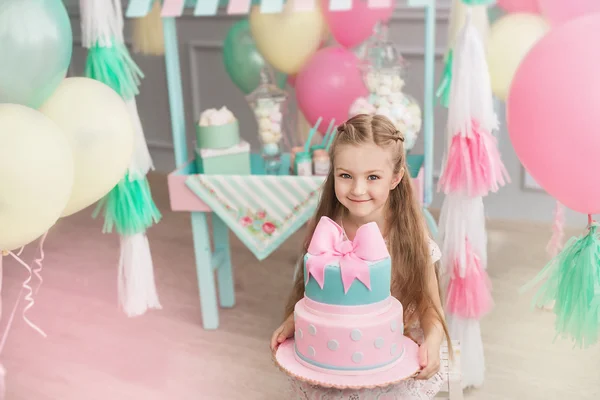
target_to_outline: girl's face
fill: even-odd
[[[334,170],[335,182],[335,193],[339,202],[349,210],[351,216],[362,221],[363,223],[382,220],[390,191],[395,188],[400,181],[403,173],[394,174],[391,152],[372,143],[357,145],[339,145],[336,150]]]

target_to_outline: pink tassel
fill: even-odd
[[[466,136],[460,132],[453,136],[443,174],[440,178],[438,187],[446,193],[457,192],[465,193],[472,197],[486,196],[490,191],[495,192],[511,180],[502,162],[500,154],[497,148],[497,140],[489,131],[482,129],[477,121],[472,120],[472,132]]]
[[[466,265],[464,277],[460,276],[461,265],[457,259],[454,263],[453,274],[448,285],[447,300],[447,310],[454,315],[466,319],[479,319],[489,312],[493,306],[493,300],[491,294],[491,282],[485,270],[482,266],[479,258],[472,249],[467,238],[466,242]]]
[[[565,220],[564,219],[564,208],[561,203],[557,201],[554,213],[554,220],[552,228],[553,233],[547,245],[546,249],[549,255],[554,258],[560,251],[563,246],[564,233],[563,229]]]

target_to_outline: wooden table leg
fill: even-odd
[[[212,213],[213,237],[213,241],[218,265],[215,265],[217,272],[217,282],[219,293],[220,305],[223,307],[233,307],[235,304],[235,291],[231,259],[229,237],[229,230],[227,226],[216,213]]]
[[[202,212],[191,212],[191,218],[198,284],[200,298],[202,318],[204,329],[210,330],[217,329],[219,325],[219,314],[212,261],[210,241],[210,234],[206,218],[206,214]]]

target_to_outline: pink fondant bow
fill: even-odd
[[[326,266],[339,263],[345,293],[347,293],[354,279],[359,279],[370,291],[370,274],[368,261],[373,262],[381,260],[389,256],[385,242],[376,223],[372,222],[359,227],[353,241],[345,240],[342,228],[328,217],[322,217],[315,230],[308,249],[309,257],[306,264],[307,271],[306,284],[311,275],[322,289],[324,285],[324,271]]]

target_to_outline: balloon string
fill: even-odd
[[[43,248],[48,232],[49,231],[46,231],[40,240],[39,245],[40,257],[35,259],[34,262],[37,266],[37,268],[33,269],[33,272],[39,280],[39,283],[35,291],[36,296],[43,282],[43,279],[41,275],[41,270],[42,272],[43,267],[42,263],[45,257]]]
[[[35,302],[33,298],[34,293],[33,290],[29,284],[33,277],[33,275],[37,276],[40,282],[35,292],[36,295],[43,281],[41,276],[42,264],[44,256],[43,246],[47,235],[47,231],[42,237],[39,244],[40,256],[34,260],[38,267],[33,269],[19,257],[25,248],[23,246],[16,255],[13,251],[6,252],[2,252],[3,255],[10,255],[27,270],[29,274],[28,278],[24,281],[10,316],[5,330],[0,341],[0,355],[3,350],[21,299],[22,294],[25,293],[25,299],[28,303],[23,310],[23,319],[29,326],[45,338],[48,337],[46,333],[28,319],[26,314],[28,310],[34,306]]]

